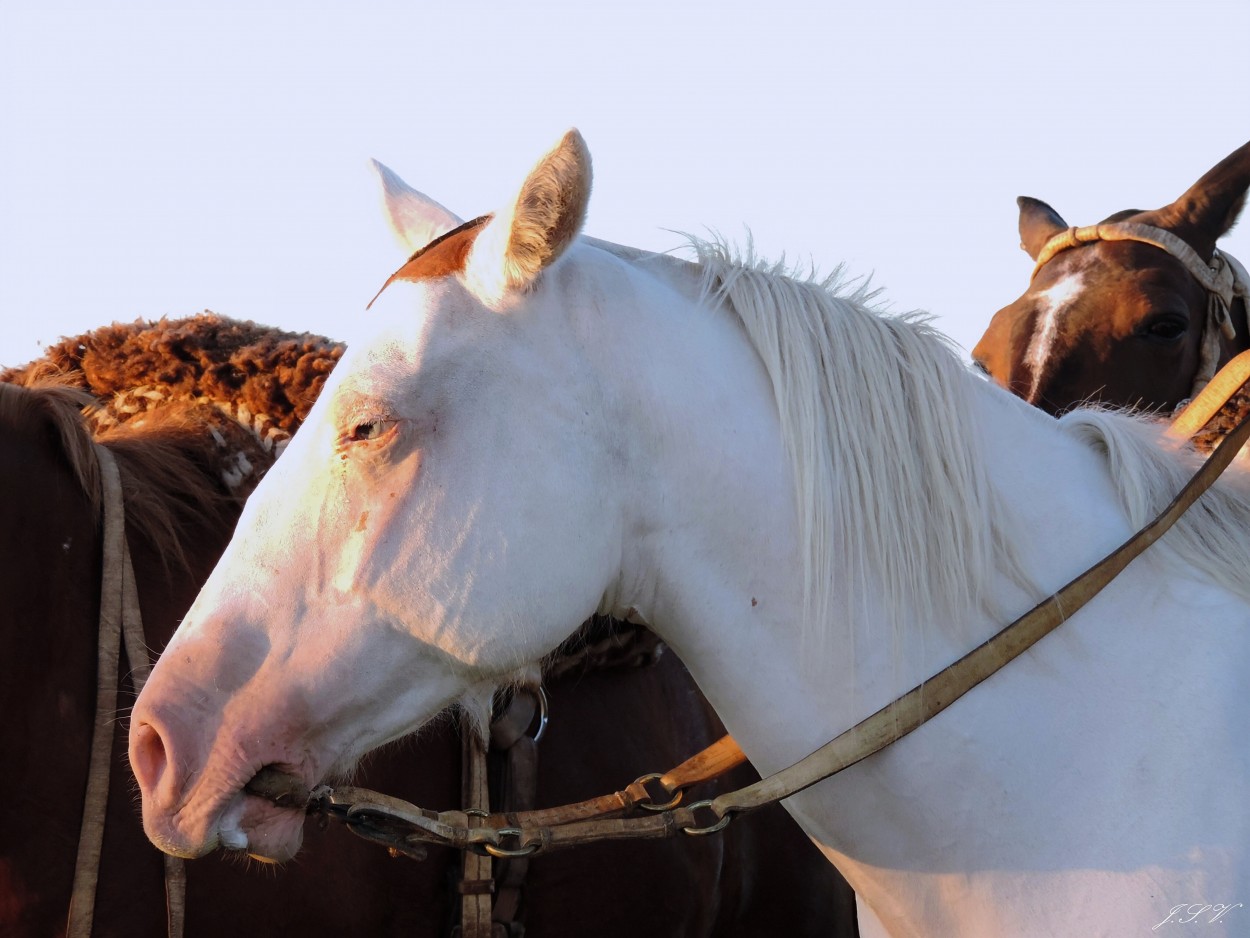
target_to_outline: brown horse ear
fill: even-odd
[[[1045,202],[1026,196],[1021,196],[1016,200],[1020,209],[1019,228],[1021,239],[1021,246],[1035,261],[1043,246],[1053,237],[1070,227],[1059,214]]]
[[[1155,211],[1143,213],[1139,220],[1173,232],[1192,246],[1206,261],[1211,258],[1216,242],[1233,227],[1245,203],[1247,190],[1250,186],[1250,142],[1239,148],[1215,166],[1173,203]]]

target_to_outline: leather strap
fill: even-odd
[[[1167,432],[1170,438],[1180,441],[1188,440],[1206,425],[1250,379],[1250,349],[1231,359],[1172,422]]]
[[[715,798],[709,807],[719,817],[784,799],[866,758],[923,724],[1033,645],[1084,606],[1150,545],[1156,542],[1216,480],[1250,436],[1250,418],[1245,419],[1226,437],[1166,509],[1154,520],[1115,551],[970,653],[791,767],[743,789]]]
[[[529,810],[535,806],[538,781],[538,744],[536,739],[528,735],[521,735],[508,748],[492,751],[491,756],[498,770],[500,798],[499,807],[503,812],[519,812]],[[527,855],[497,860],[496,868],[496,892],[492,916],[494,923],[509,935],[523,934],[523,904],[525,883],[530,861]]]
[[[1039,252],[1032,277],[1055,255],[1071,248],[1098,241],[1134,241],[1148,244],[1167,252],[1180,261],[1208,292],[1221,294],[1227,303],[1231,302],[1237,280],[1241,280],[1236,269],[1227,263],[1227,256],[1216,250],[1211,264],[1207,264],[1189,244],[1170,231],[1145,224],[1130,222],[1119,222],[1070,228],[1049,239]]]
[[[122,632],[124,560],[127,551],[119,471],[111,454],[105,448],[97,446],[103,502],[103,553],[97,657],[97,694],[90,750],[88,775],[66,934],[70,938],[88,938],[91,934],[108,795],[110,759],[116,709],[120,642]]]
[[[671,794],[717,778],[747,761],[746,756],[733,738],[727,734],[710,746],[660,777],[659,782],[664,789]]]
[[[152,668],[144,639],[136,581],[125,535],[124,505],[118,468],[110,450],[99,444],[94,445],[100,471],[103,511],[102,543],[103,553],[97,661],[97,689],[86,793],[66,932],[67,938],[87,938],[91,935],[108,797],[111,745],[116,722],[120,646],[123,638],[136,696]],[[170,938],[182,938],[185,924],[185,867],[182,859],[163,854],[167,897],[167,927]]]
[[[463,855],[463,868],[459,889],[462,896],[459,934],[464,938],[491,938],[492,924],[492,896],[495,888],[491,857],[466,851]],[[489,810],[489,795],[486,766],[486,749],[477,734],[466,728],[462,733],[462,799],[467,808],[484,813]]]

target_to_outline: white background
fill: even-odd
[[[669,230],[754,237],[761,254],[871,275],[897,309],[927,308],[965,349],[974,344],[994,311],[1023,291],[1031,264],[1018,248],[1016,195],[1048,200],[1071,224],[1092,224],[1115,210],[1165,205],[1250,136],[1250,4],[1246,0],[986,2],[685,2],[677,0],[390,3],[70,3],[0,0],[0,365],[24,364],[48,342],[111,322],[213,311],[337,338],[401,258],[383,223],[367,158],[375,156],[465,218],[499,207],[529,166],[569,125],[581,128],[594,155],[596,179],[587,233],[640,247],[670,249],[682,241]],[[1223,246],[1250,262],[1250,221]]]

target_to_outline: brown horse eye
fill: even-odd
[[[1188,322],[1180,317],[1168,317],[1157,319],[1148,324],[1143,335],[1151,338],[1169,341],[1174,341],[1186,335],[1188,330]]]

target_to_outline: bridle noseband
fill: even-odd
[[[1221,354],[1221,337],[1231,342],[1236,335],[1231,315],[1232,302],[1239,297],[1250,311],[1250,277],[1239,261],[1218,249],[1214,250],[1211,263],[1207,264],[1191,246],[1170,231],[1131,221],[1070,228],[1050,238],[1040,250],[1030,280],[1035,279],[1043,266],[1059,253],[1097,241],[1135,241],[1159,248],[1178,260],[1208,293],[1207,319],[1203,331],[1200,362],[1190,394],[1196,396],[1216,374]]]

